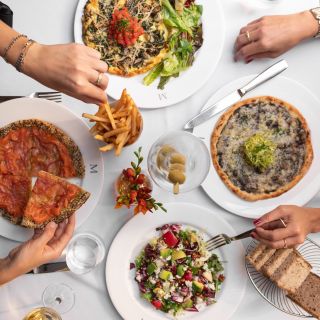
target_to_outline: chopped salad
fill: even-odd
[[[175,224],[169,225],[167,224],[155,230],[160,231],[160,236],[151,240],[142,251],[139,256],[135,259],[135,263],[130,263],[130,268],[135,270],[135,279],[138,284],[141,296],[148,301],[157,309],[175,316],[179,315],[185,311],[198,311],[203,307],[216,303],[216,294],[220,290],[221,285],[225,278],[223,274],[223,267],[217,255],[209,253],[206,249],[201,235],[196,231],[189,228],[184,228],[180,225]]]

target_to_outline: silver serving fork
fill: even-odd
[[[222,246],[229,244],[233,241],[242,239],[247,238],[251,236],[251,233],[256,229],[252,229],[233,237],[229,237],[228,235],[224,234],[220,234],[212,238],[206,242],[206,248],[208,251],[212,251]]]
[[[58,103],[62,102],[62,95],[60,92],[52,91],[50,92],[34,92],[27,96],[0,96],[0,103],[3,102],[14,99],[19,98],[26,97],[35,98],[39,98],[48,100],[53,101]]]

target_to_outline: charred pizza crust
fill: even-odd
[[[67,149],[73,163],[73,166],[75,170],[77,177],[83,177],[85,173],[85,168],[82,155],[80,149],[70,137],[60,129],[51,123],[36,119],[29,119],[25,120],[20,120],[9,124],[4,127],[0,128],[0,138],[2,138],[9,134],[12,131],[17,130],[21,128],[31,128],[35,127],[44,131],[48,133],[60,141]],[[13,171],[12,174],[16,174]]]
[[[276,197],[289,190],[301,180],[308,170],[313,160],[313,151],[311,141],[310,131],[305,119],[302,115],[295,107],[288,103],[279,99],[269,96],[262,96],[244,100],[234,105],[226,112],[221,117],[218,121],[211,136],[211,152],[213,164],[219,175],[228,188],[240,197],[249,201],[254,201]],[[269,115],[263,110],[265,106],[269,106],[273,111],[282,108],[280,114],[283,114],[283,119],[270,120],[271,130],[275,124],[275,130],[279,130],[279,123],[287,123],[287,127],[284,134],[291,131],[290,127],[295,126],[295,130],[299,133],[294,138],[295,140],[288,143],[277,143],[277,137],[274,139],[280,154],[284,154],[283,159],[277,160],[282,163],[274,171],[280,170],[285,174],[288,166],[292,163],[301,163],[296,173],[291,178],[286,181],[277,181],[276,174],[269,178],[270,188],[263,192],[255,191],[254,185],[251,190],[247,190],[254,176],[259,174],[253,168],[249,169],[250,166],[243,161],[239,170],[234,172],[237,177],[233,176],[232,170],[225,170],[226,167],[224,161],[228,160],[223,157],[223,152],[218,148],[219,141],[224,148],[228,148],[238,137],[224,135],[225,127],[228,130],[236,124],[233,123],[227,127],[233,118],[239,117],[239,121],[243,122],[246,119],[241,119],[239,110],[242,108],[248,108],[249,112],[256,108],[254,123],[251,122],[247,127],[243,126],[244,135],[248,130],[248,135],[252,135],[256,133],[259,128],[255,128],[261,119],[261,114]],[[248,169],[249,174],[241,182],[241,172]],[[289,151],[297,144],[299,154],[293,154]],[[239,148],[234,152],[234,157],[240,157],[241,150]],[[264,126],[269,128],[267,121]],[[284,144],[284,151],[281,150]],[[283,140],[282,136],[279,140]],[[261,175],[266,174],[262,172]]]
[[[47,196],[46,203],[38,202],[42,200],[41,198],[37,198],[36,192],[37,184],[38,180],[37,180],[28,202],[21,224],[23,226],[29,228],[44,228],[49,222],[54,221],[55,223],[59,223],[67,219],[77,210],[85,203],[91,194],[78,186],[70,183],[64,179],[43,171],[40,171],[38,175],[38,179],[51,182],[46,191],[50,194],[50,188],[53,188],[52,199]],[[69,185],[77,189],[76,194],[72,196],[72,198],[64,201],[69,201],[66,206],[62,207],[58,215],[49,217],[40,223],[35,221],[30,214],[32,215],[35,209],[40,211],[47,206],[47,208],[50,207],[50,203],[51,201],[51,206],[56,207],[57,203],[56,195],[55,191],[58,186],[62,189],[66,190]]]
[[[83,34],[82,38],[86,45],[95,49],[101,53],[101,58],[109,65],[108,72],[112,74],[129,77],[144,73],[148,71],[160,62],[168,50],[166,46],[167,34],[167,30],[164,25],[162,15],[161,0],[88,0],[84,8],[82,20]],[[141,23],[145,33],[141,35],[135,44],[129,47],[124,47],[109,39],[109,34],[108,27],[112,17],[112,14],[115,8],[119,9],[125,6],[127,7],[131,15],[138,18]]]

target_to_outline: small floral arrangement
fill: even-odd
[[[156,201],[151,195],[152,190],[150,182],[148,177],[141,172],[141,166],[140,166],[144,159],[141,154],[142,147],[133,153],[137,159],[136,163],[132,161],[131,163],[131,167],[123,170],[121,175],[118,180],[117,185],[117,192],[119,193],[116,199],[116,203],[115,208],[120,208],[123,206],[130,208],[131,206],[135,206],[134,211],[135,215],[141,212],[145,215],[148,211],[153,213],[153,210],[158,210],[159,208],[165,212],[167,212],[162,203]]]

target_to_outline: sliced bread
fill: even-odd
[[[297,290],[294,294],[289,294],[288,297],[312,315],[318,319],[320,319],[320,277],[313,273],[310,273],[302,284]]]
[[[291,253],[294,250],[293,249],[286,249],[280,249],[276,250],[276,251],[266,263],[262,266],[261,271],[265,276],[270,277],[273,275],[273,274],[282,264]]]
[[[269,259],[274,253],[277,250],[275,249],[271,249],[266,246],[262,244],[259,244],[246,258],[253,266],[258,272],[261,268]]]
[[[289,293],[295,293],[307,277],[312,269],[311,265],[303,259],[299,253],[295,250],[293,250],[277,270],[270,277],[277,285],[280,288],[287,291]]]

